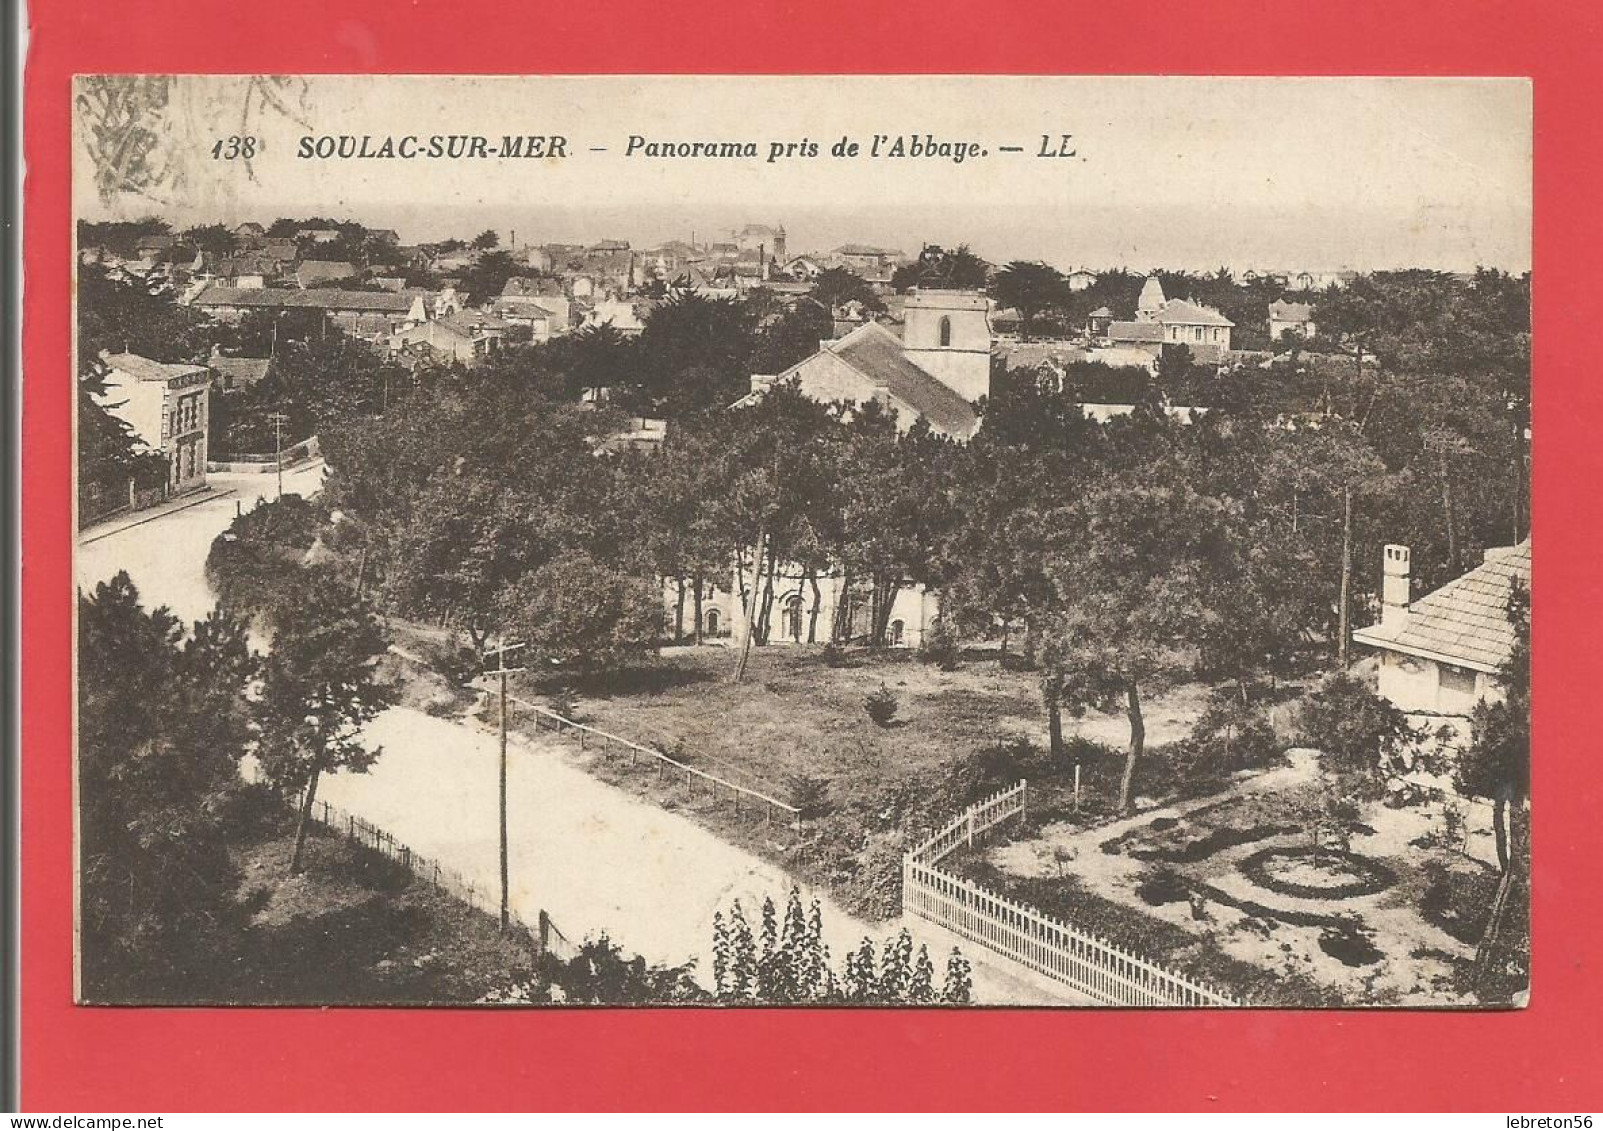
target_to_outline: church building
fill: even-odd
[[[897,424],[904,432],[922,417],[936,433],[961,441],[971,438],[980,424],[974,402],[989,395],[992,338],[986,297],[971,291],[916,290],[906,298],[901,335],[870,319],[839,338],[822,342],[817,352],[776,375],[753,375],[751,393],[734,407],[754,403],[774,384],[796,381],[802,394],[824,403],[876,401],[897,413]],[[774,571],[771,607],[759,620],[769,644],[825,644],[839,632],[843,642],[870,639],[876,619],[885,626],[884,644],[895,647],[919,648],[939,612],[938,595],[920,584],[905,580],[892,594],[878,594],[860,582],[846,593],[844,579],[828,572],[812,573],[793,563],[780,562]],[[750,560],[733,565],[728,586],[703,593],[699,627],[682,603],[680,583],[668,578],[663,589],[670,632],[682,621],[686,637],[699,634],[704,641],[724,640],[737,647],[742,640],[753,584],[768,585],[754,576]]]
[[[840,338],[820,343],[819,351],[776,375],[754,375],[748,403],[776,383],[798,382],[801,393],[821,402],[878,403],[897,412],[898,424],[905,430],[922,416],[937,433],[965,441],[978,429],[979,419],[972,403],[989,394],[992,339],[986,297],[971,291],[915,291],[906,298],[901,336],[876,321],[868,321]]]

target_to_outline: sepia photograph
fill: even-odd
[[[569,1007],[1524,1008],[1530,1001],[1532,87],[1527,79],[895,76],[81,75],[71,92],[76,414],[76,986],[80,1004]]]

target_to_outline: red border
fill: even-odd
[[[1596,958],[1603,933],[1593,694],[1603,674],[1591,631],[1603,544],[1589,485],[1603,479],[1595,313],[1600,304],[1597,132],[1600,18],[1589,3],[1364,0],[1326,9],[1238,0],[1189,6],[840,0],[744,3],[718,13],[704,0],[632,5],[483,3],[479,0],[276,0],[268,5],[199,0],[35,0],[26,95],[26,268],[23,532],[23,799],[24,803],[23,1100],[30,1110],[769,1108],[1395,1109],[1581,1111],[1603,1107],[1603,1003]],[[1537,116],[1536,522],[1538,526],[1535,1005],[1519,1014],[780,1013],[531,1013],[86,1010],[71,1004],[69,337],[69,76],[79,72],[373,72],[843,72],[1469,74],[1535,76]]]

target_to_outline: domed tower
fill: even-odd
[[[915,290],[907,297],[904,309],[903,341],[905,354],[908,359],[971,402],[989,394],[990,382],[992,335],[988,320],[988,303],[984,295],[971,291],[943,290]]]

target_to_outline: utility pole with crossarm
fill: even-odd
[[[500,710],[499,772],[499,854],[500,876],[500,924],[502,932],[506,933],[510,926],[509,890],[507,780],[508,776],[507,750],[508,736],[508,675],[526,670],[522,667],[508,668],[505,664],[506,654],[524,648],[522,643],[505,644],[504,640],[494,648],[485,650],[485,661],[494,656],[496,666],[485,670],[484,675],[499,676]]]
[[[274,425],[275,433],[275,467],[277,475],[277,498],[282,500],[283,490],[282,435],[282,428],[289,418],[281,412],[273,412],[266,418]]]

